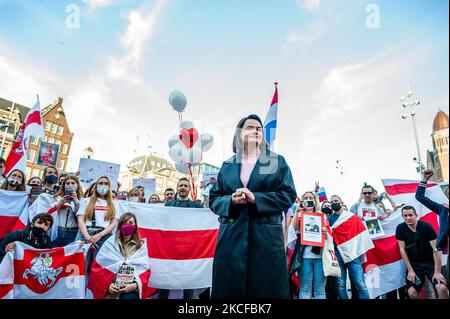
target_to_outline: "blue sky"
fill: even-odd
[[[424,104],[417,117],[423,159],[426,150],[431,148],[431,125],[438,108],[448,110],[448,46],[448,0],[421,1],[391,0],[380,1],[282,0],[260,1],[161,0],[148,1],[126,0],[18,1],[0,0],[0,73],[5,78],[0,88],[0,96],[28,105],[32,105],[35,94],[39,93],[44,104],[62,95],[71,128],[75,134],[69,168],[76,169],[79,157],[88,145],[94,148],[96,158],[126,164],[134,155],[145,151],[145,144],[151,144],[154,150],[167,156],[167,139],[176,131],[177,117],[166,101],[171,90],[180,89],[188,96],[188,107],[184,115],[201,129],[214,135],[215,144],[204,160],[218,165],[230,155],[231,132],[239,119],[249,113],[256,113],[264,118],[273,93],[273,81],[280,81],[279,130],[278,151],[285,156],[295,176],[298,193],[309,190],[317,179],[331,192],[343,192],[335,167],[335,159],[342,159],[346,171],[344,197],[349,202],[356,201],[360,185],[364,182],[380,185],[379,178],[417,179],[413,158],[415,147],[410,120],[401,121],[402,109],[399,97],[405,93],[409,82]],[[74,3],[80,10],[80,28],[66,28],[66,6]],[[380,28],[371,29],[366,27],[367,7],[372,3],[379,9]],[[115,141],[120,147],[111,147],[109,140]]]

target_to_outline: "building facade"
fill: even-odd
[[[41,109],[42,117],[45,133],[45,137],[44,142],[58,145],[58,153],[56,159],[56,167],[61,171],[65,171],[67,166],[71,146],[73,138],[73,134],[69,128],[67,119],[64,112],[63,103],[63,99],[59,96],[53,103]],[[5,141],[2,156],[6,159],[9,153],[16,134],[26,118],[30,108],[12,102],[4,99],[0,99],[0,115],[5,116],[9,119],[10,127],[2,130],[2,140],[5,136]],[[45,166],[37,164],[41,145],[41,141],[32,137],[27,154],[27,167],[25,172],[27,179],[36,176],[42,177]],[[13,112],[10,111],[13,106]],[[7,129],[8,133],[4,134]],[[2,117],[5,122],[5,117]]]
[[[433,143],[433,151],[427,151],[427,169],[433,169],[435,173],[431,180],[438,182],[449,182],[449,119],[448,115],[441,111],[439,111],[436,116],[433,123],[433,131],[431,135]]]
[[[161,199],[163,198],[164,190],[168,188],[173,188],[175,191],[179,179],[183,177],[189,177],[189,176],[178,171],[170,161],[162,157],[154,155],[150,155],[146,156],[140,156],[130,161],[125,170],[121,171],[119,177],[119,181],[121,185],[121,191],[129,191],[132,187],[133,179],[146,178],[155,178],[156,189],[156,193]],[[203,172],[218,171],[220,168],[207,163],[203,163],[194,167],[193,175],[195,181],[199,181]]]

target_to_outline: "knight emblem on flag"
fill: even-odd
[[[52,262],[53,264],[53,259],[49,252],[44,253],[40,253],[38,257],[33,258],[31,262],[31,267],[26,269],[23,275],[23,279],[28,279],[28,275],[32,275],[36,279],[37,279],[40,285],[45,285],[50,289],[56,282],[57,278],[61,273],[64,267],[58,267],[57,269],[51,268]]]

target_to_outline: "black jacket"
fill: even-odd
[[[247,204],[231,205],[231,196],[237,189],[243,187],[240,177],[241,165],[234,156],[223,164],[218,175],[217,182],[211,190],[209,199],[210,209],[219,216],[220,227],[213,264],[212,299],[253,298],[278,299],[289,299],[287,264],[285,252],[282,219],[282,212],[287,210],[292,204],[297,196],[291,172],[284,158],[278,154],[262,152],[251,174],[247,187],[255,195],[255,204]]]
[[[435,202],[425,196],[425,192],[427,183],[422,181],[421,181],[416,191],[415,199],[421,203],[428,208],[434,212],[439,215],[439,224],[440,228],[436,244],[437,249],[442,250],[446,248],[448,243],[449,221],[449,208],[441,204]]]
[[[53,248],[54,246],[51,241],[49,236],[46,234],[42,237],[38,239],[34,239],[31,235],[31,228],[29,225],[26,229],[22,230],[15,231],[10,233],[0,240],[0,263],[6,254],[5,250],[7,245],[14,242],[18,241],[26,244],[30,246],[38,249]]]

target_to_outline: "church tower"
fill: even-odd
[[[440,182],[449,182],[449,116],[442,111],[439,111],[436,116],[433,123],[433,133],[431,134],[433,142],[434,153],[433,160],[435,168],[435,181]]]

